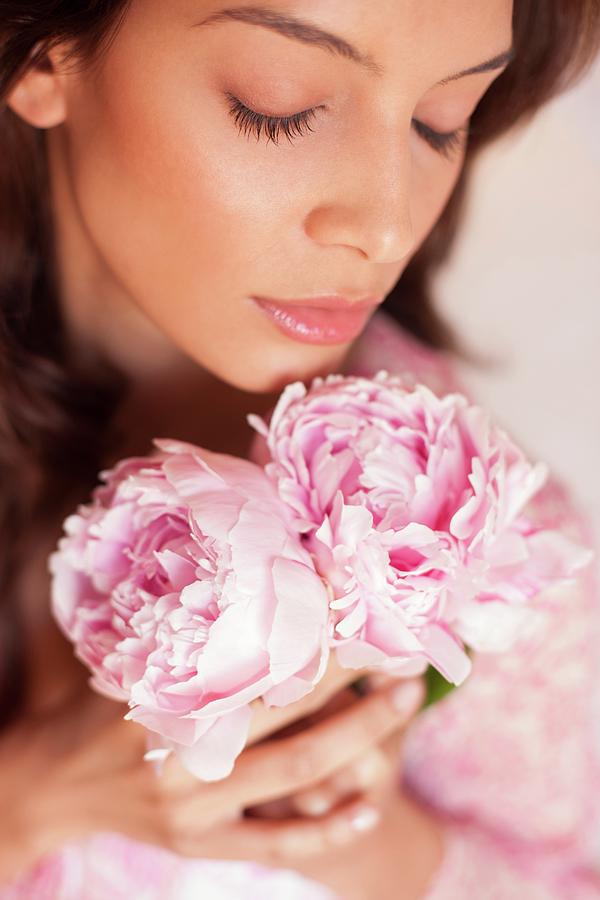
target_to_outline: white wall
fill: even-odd
[[[580,84],[548,105],[533,121],[486,150],[476,165],[465,226],[450,263],[440,275],[436,288],[441,312],[476,350],[496,363],[488,372],[461,365],[461,375],[473,389],[478,400],[495,412],[497,420],[536,458],[544,459],[570,482],[579,500],[592,515],[600,542],[600,62]]]

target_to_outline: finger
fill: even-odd
[[[233,774],[226,780],[203,785],[203,798],[217,803],[226,797],[244,807],[290,795],[315,785],[369,750],[374,744],[378,744],[410,719],[424,698],[424,686],[422,680],[413,678],[393,687],[391,691],[381,692],[358,699],[350,706],[294,736],[260,744],[246,750],[239,756]]]
[[[247,745],[251,745],[295,722],[308,716],[325,706],[336,694],[356,680],[363,670],[358,670],[342,668],[333,654],[329,661],[326,674],[308,695],[293,703],[282,707],[267,707],[260,698],[251,704],[253,713]]]
[[[300,721],[286,727],[275,736],[279,739],[297,733],[325,719],[333,713],[345,708],[356,701],[356,693],[349,686],[337,692],[323,707]],[[281,799],[269,801],[247,809],[249,813],[266,818],[287,818],[295,814],[306,815],[306,812],[293,806],[293,797],[287,797]],[[329,780],[325,780],[315,789],[308,789],[307,794],[315,795],[313,803],[308,797],[306,808],[310,806],[314,815],[325,814],[338,800],[334,791],[329,789]],[[330,796],[324,799],[324,794]],[[318,789],[322,787],[323,793]]]
[[[393,779],[396,767],[388,752],[382,747],[371,751],[315,787],[306,789],[284,799],[272,801],[254,806],[249,809],[252,815],[265,818],[289,818],[292,814],[308,817],[321,817],[349,799],[368,792],[373,795],[383,786],[387,786]]]
[[[377,827],[381,818],[380,811],[373,805],[362,800],[358,802],[352,801],[319,820],[290,819],[282,820],[267,820],[244,818],[220,828],[216,828],[196,839],[188,834],[182,836],[178,852],[185,855],[234,859],[247,859],[269,865],[276,865],[323,853],[332,848],[350,844]]]
[[[371,692],[377,690],[388,687],[402,679],[402,676],[395,676],[385,672],[378,672],[372,672],[364,677],[364,684],[367,692]]]
[[[392,776],[392,767],[388,756],[381,746],[373,749],[362,757],[352,766],[346,768],[335,774],[330,780],[330,785],[339,798],[362,792],[372,792],[389,782]]]
[[[382,742],[380,748],[387,758],[389,767],[393,777],[401,773],[404,757],[404,748],[407,732],[406,727],[393,733]]]
[[[260,804],[250,808],[253,815],[268,818],[286,818],[293,814],[308,817],[320,817],[331,811],[349,798],[367,794],[376,799],[399,781],[402,770],[402,751],[404,739],[404,729],[400,729],[391,735],[376,748],[315,787],[304,790],[292,795],[288,798]]]
[[[310,701],[310,706],[316,708],[310,713],[308,700],[292,704],[287,708],[267,708],[263,706],[263,725],[266,716],[270,724],[268,730],[272,730],[273,722],[281,723],[275,736],[280,745],[282,739],[301,732],[325,718],[330,714],[348,706],[356,701],[356,694],[348,688],[339,688],[340,681],[348,679],[350,670],[343,669],[336,663],[328,671],[327,679],[328,684],[326,689],[315,689],[314,694]],[[172,791],[176,797],[197,787],[197,781],[179,762],[176,757],[170,756],[162,766],[162,785],[164,789]],[[286,799],[286,815],[289,812]],[[298,709],[302,709],[302,718],[299,714]],[[296,709],[294,719],[291,712]],[[246,746],[251,746],[249,741]],[[272,805],[271,810],[276,808]]]
[[[376,748],[352,764],[344,768],[316,787],[305,790],[293,795],[289,798],[289,810],[297,814],[309,817],[320,816],[334,809],[348,798],[368,794],[373,800],[386,795],[390,788],[400,780],[402,771],[402,757],[405,729],[402,728],[392,734]]]
[[[392,767],[389,757],[382,748],[372,748],[362,757],[339,771],[317,787],[298,792],[289,798],[290,808],[296,813],[306,816],[321,816],[328,812],[349,797],[379,788],[392,778]]]

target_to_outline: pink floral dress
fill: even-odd
[[[600,593],[593,564],[580,574],[556,612],[549,615],[542,630],[509,653],[475,656],[473,672],[461,688],[422,714],[410,727],[400,779],[409,791],[435,812],[444,827],[446,852],[422,900],[600,900]],[[11,885],[0,889],[1,900],[242,900],[337,900],[328,888],[286,870],[270,869],[246,862],[185,859],[163,849],[111,833],[98,833],[51,854]],[[367,375],[383,368],[394,373],[407,371],[439,393],[466,389],[458,382],[446,355],[424,348],[382,312],[377,313],[354,348],[346,371]],[[560,482],[552,478],[531,504],[528,512],[547,527],[559,528],[582,543],[593,545],[590,527]]]

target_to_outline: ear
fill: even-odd
[[[27,69],[8,94],[7,103],[11,110],[32,126],[43,129],[47,129],[60,124],[65,120],[67,112],[65,74],[61,72],[60,64],[63,54],[56,46],[46,54],[43,61]]]

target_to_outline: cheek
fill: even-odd
[[[272,156],[259,151],[255,139],[239,137],[216,96],[192,96],[177,89],[178,81],[163,74],[148,84],[112,64],[110,82],[80,98],[68,126],[69,162],[76,201],[87,231],[104,262],[132,300],[158,324],[172,329],[173,309],[179,310],[178,322],[186,320],[194,325],[216,327],[235,312],[234,303],[249,294],[277,288],[289,258],[289,246],[284,248],[284,235],[290,235],[289,185],[295,183],[291,153],[287,166],[273,166]],[[116,92],[113,83],[124,85]]]
[[[415,252],[424,241],[440,217],[453,191],[462,170],[464,162],[464,152],[450,160],[431,158],[427,160],[427,165],[414,165],[411,189],[411,214],[415,238]],[[427,157],[431,157],[428,151]]]
[[[243,298],[262,293],[279,296],[292,293],[297,273],[289,268],[299,232],[293,228],[299,213],[290,202],[289,185],[296,183],[292,153],[287,164],[274,167],[268,154],[259,153],[253,139],[238,138],[233,124],[229,130],[221,112],[208,103],[182,103],[163,76],[151,87],[123,74],[121,92],[109,86],[76,99],[66,136],[66,154],[73,195],[87,236],[103,266],[124,294],[176,347],[220,377],[246,389],[270,390],[298,377],[319,373],[340,355],[340,348],[294,345],[273,335],[273,327]]]
[[[260,253],[277,229],[277,208],[260,175],[241,165],[220,144],[210,117],[199,108],[196,113],[154,93],[147,97],[139,84],[139,90],[107,98],[94,111],[93,102],[73,118],[70,136],[70,165],[77,202],[89,234],[106,263],[134,300],[157,309],[163,300],[196,296],[207,283],[215,290],[227,290],[243,284],[248,275],[246,264]]]

